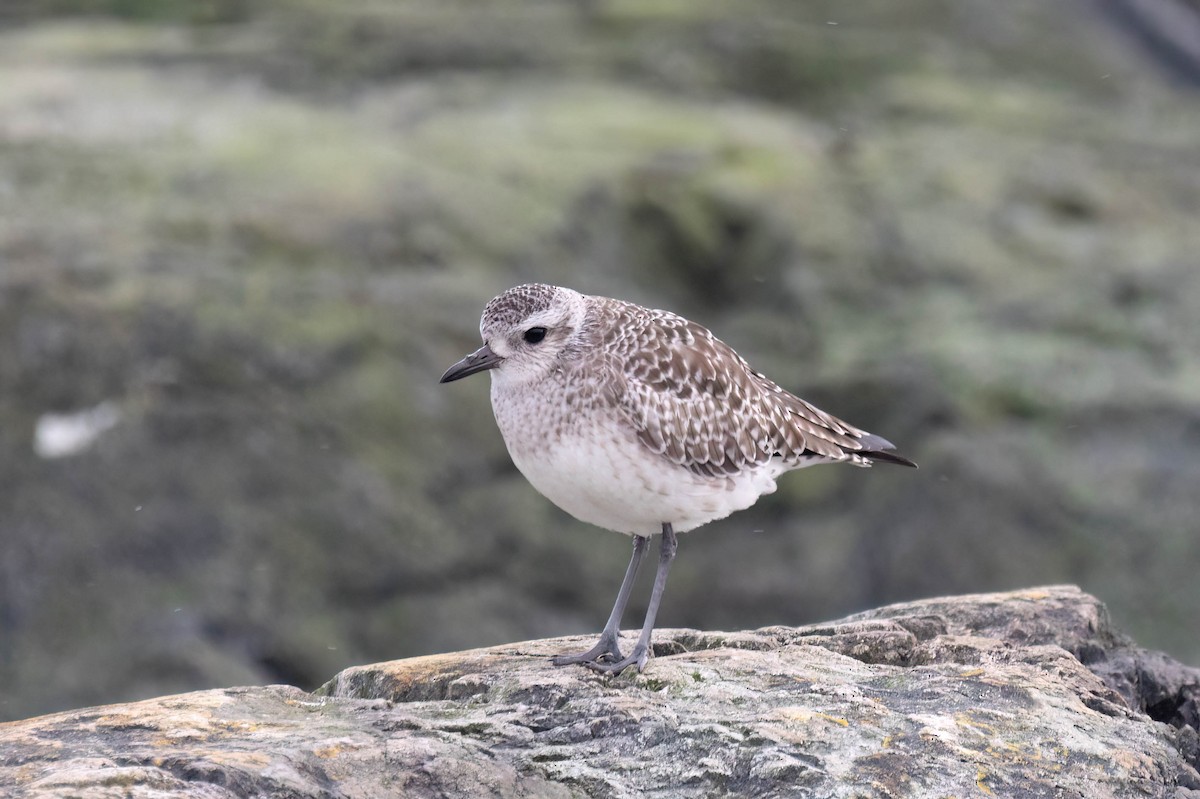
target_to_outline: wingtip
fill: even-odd
[[[891,463],[919,469],[916,463],[894,452],[896,446],[881,436],[868,433],[859,438],[859,442],[863,449],[855,453],[870,460]]]
[[[915,468],[919,468],[918,464],[911,460],[895,453],[883,451],[868,451],[859,451],[857,454],[874,462],[876,461],[890,463]]]

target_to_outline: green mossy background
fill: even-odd
[[[725,629],[818,621],[897,599],[1072,581],[1101,597],[1139,642],[1199,662],[1200,458],[1200,101],[1167,82],[1091,4],[918,0],[857,2],[485,2],[25,0],[0,11],[0,719],[208,686],[287,681],[310,689],[349,664],[600,628],[627,560],[627,541],[570,519],[535,493],[511,466],[487,405],[486,378],[439,387],[442,369],[475,347],[482,303],[511,284],[538,279],[673,309],[707,325],[785,387],[897,443],[922,470],[815,468],[784,478],[776,496],[684,538],[660,618],[662,625]],[[39,459],[32,446],[37,419],[108,403],[120,409],[119,423],[74,457]]]

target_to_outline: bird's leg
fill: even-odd
[[[607,656],[612,661],[618,661],[622,659],[618,644],[618,638],[621,621],[634,581],[648,541],[648,537],[634,535],[632,556],[609,618],[596,645],[587,651],[578,654],[561,656],[552,659],[553,665],[586,664],[595,663],[601,656]]]
[[[671,523],[663,523],[659,561],[651,596],[642,630],[637,642],[628,656],[611,663],[601,663],[594,661],[583,663],[589,668],[600,673],[618,674],[626,668],[635,664],[639,672],[643,671],[650,654],[650,642],[656,616],[666,584],[669,570],[677,549],[677,540]]]

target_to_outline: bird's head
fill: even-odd
[[[484,309],[480,323],[480,330],[484,345],[448,369],[439,382],[445,383],[487,370],[494,370],[494,380],[513,384],[533,382],[547,377],[575,347],[577,336],[586,314],[586,302],[584,296],[572,290],[544,284],[525,284],[510,289],[490,301]]]

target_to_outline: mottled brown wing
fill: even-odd
[[[611,337],[606,347],[616,360],[608,365],[616,380],[614,398],[637,430],[639,439],[653,451],[702,475],[732,474],[779,457],[785,464],[796,465],[813,458],[870,464],[856,453],[875,438],[810,405],[754,371],[742,357],[703,327],[672,314],[630,306],[619,311],[606,327]]]

